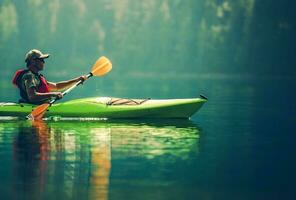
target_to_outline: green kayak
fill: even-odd
[[[107,97],[102,97],[78,99],[54,104],[49,108],[44,117],[67,117],[90,118],[162,118],[188,118],[198,111],[207,100],[204,96],[199,97],[201,98],[181,99],[154,100],[150,99],[127,99]],[[26,117],[36,105],[17,103],[10,103],[2,102],[0,105],[0,116]]]

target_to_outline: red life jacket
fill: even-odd
[[[20,95],[24,100],[29,102],[27,93],[23,88],[21,85],[21,80],[24,74],[28,72],[30,70],[26,69],[21,69],[16,71],[12,81],[12,83],[20,89]],[[50,91],[49,88],[48,84],[46,80],[43,75],[39,74],[37,77],[39,78],[40,82],[40,84],[36,87],[37,92],[42,93],[46,93]]]

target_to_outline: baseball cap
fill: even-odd
[[[25,58],[25,62],[27,62],[34,59],[45,59],[49,57],[51,55],[47,54],[43,54],[40,50],[34,49],[31,50],[26,54]]]

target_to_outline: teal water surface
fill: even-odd
[[[292,85],[293,80],[281,78],[258,79],[250,78],[220,78],[214,80],[210,79],[201,81],[194,87],[188,87],[194,82],[189,79],[173,87],[156,88],[155,97],[171,96],[188,97],[205,90],[209,100],[199,112],[190,120],[146,121],[148,120],[122,121],[101,120],[97,121],[47,121],[40,123],[15,119],[1,119],[0,124],[0,152],[1,158],[0,173],[1,177],[0,186],[1,199],[160,199],[294,199],[295,168],[294,143],[295,105],[290,103],[295,96],[292,92],[286,93],[284,88]],[[133,95],[132,90],[140,95],[149,94],[150,89],[140,90],[126,88],[127,94]],[[112,91],[122,93],[121,89]],[[181,90],[184,86],[189,90]]]

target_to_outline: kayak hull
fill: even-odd
[[[125,119],[134,118],[189,118],[198,111],[207,100],[203,98],[179,99],[155,100],[132,100],[132,102],[141,102],[138,104],[109,105],[112,98],[108,97],[99,97],[95,98],[87,98],[74,100],[53,104],[48,110],[45,115],[45,117],[53,117],[57,116],[64,117],[75,117],[84,118],[88,117],[99,118],[111,118],[118,119],[127,118]],[[26,117],[37,105],[12,103],[0,103],[0,116],[9,116]]]

